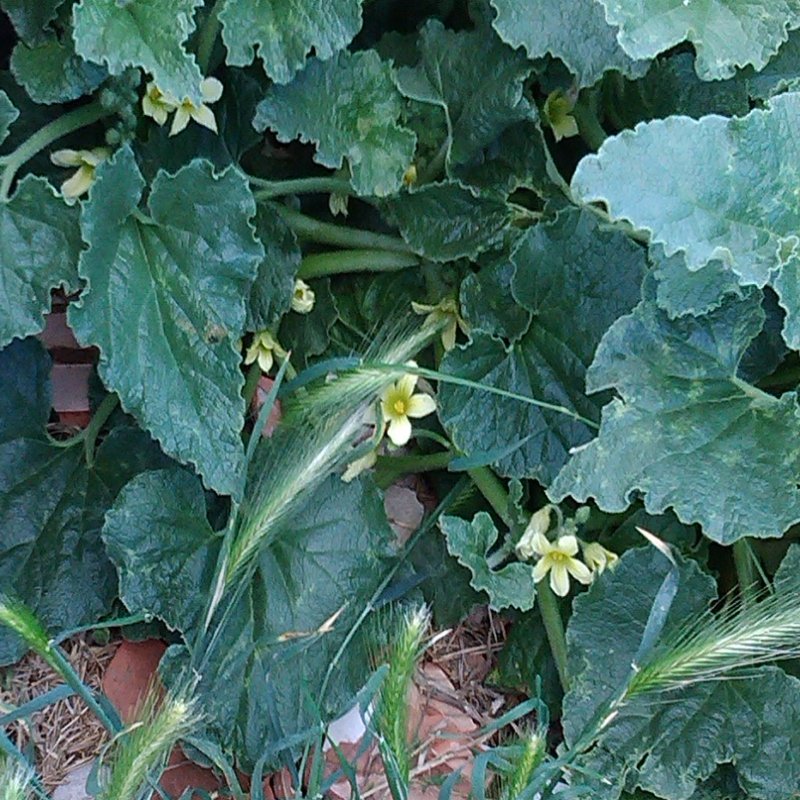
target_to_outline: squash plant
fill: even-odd
[[[439,625],[451,624],[478,602],[516,615],[498,676],[540,697],[564,734],[558,750],[528,743],[529,769],[510,780],[518,796],[548,795],[562,781],[575,798],[795,797],[800,780],[800,706],[795,627],[785,622],[796,593],[797,553],[789,550],[800,515],[797,382],[800,378],[800,150],[800,6],[795,2],[707,0],[238,0],[0,0],[10,50],[0,72],[0,596],[29,608],[53,640],[82,628],[156,618],[172,638],[160,674],[199,714],[190,742],[212,759],[248,771],[295,762],[369,679],[363,624],[378,607],[404,596],[427,600]],[[90,426],[70,437],[50,424],[50,358],[37,339],[54,290],[69,297],[68,321],[81,346],[97,348]],[[400,547],[387,523],[381,489],[405,472],[425,473],[440,502],[411,540]],[[710,607],[744,618],[708,636],[720,646],[744,635],[746,657],[697,666],[674,673],[649,666],[647,690],[630,668],[695,645]],[[32,642],[13,627],[0,633],[0,663],[12,664]],[[283,418],[270,437],[260,436],[268,413],[278,403]],[[257,391],[268,394],[258,418],[250,410]],[[759,638],[773,623],[782,632],[773,642]],[[762,590],[784,599],[759,605]]]

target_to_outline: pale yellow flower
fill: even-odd
[[[223,89],[222,83],[214,77],[204,78],[201,84],[201,91],[204,101],[199,105],[186,98],[177,105],[169,135],[174,136],[186,128],[190,120],[192,120],[214,132],[218,132],[216,121],[213,113],[207,104],[211,104],[219,100],[222,95]]]
[[[533,514],[524,532],[515,548],[516,553],[519,558],[523,560],[528,560],[535,554],[534,545],[534,540],[537,536],[546,534],[550,526],[553,506],[548,504]]]
[[[560,90],[556,90],[547,97],[543,108],[544,116],[551,128],[556,141],[578,135],[578,128],[577,121],[571,113],[575,100],[565,94]]]
[[[613,569],[619,559],[618,555],[602,546],[597,542],[587,543],[581,542],[581,546],[584,560],[590,569],[596,574],[601,574],[607,567]]]
[[[384,391],[381,400],[381,408],[384,420],[388,422],[387,433],[392,443],[398,446],[406,444],[410,440],[412,429],[410,419],[423,417],[435,412],[436,404],[432,397],[423,393],[414,393],[417,381],[417,376],[412,374],[406,374]],[[408,365],[417,366],[412,360]]]
[[[417,314],[426,314],[425,323],[440,324],[446,320],[441,336],[442,345],[447,352],[455,347],[458,328],[466,335],[470,330],[461,316],[457,301],[452,298],[446,298],[434,305],[412,302],[412,309]]]
[[[315,303],[315,293],[306,282],[301,279],[297,279],[294,286],[291,303],[291,309],[297,313],[303,314],[307,314],[311,312]]]
[[[244,364],[249,365],[258,360],[259,366],[264,373],[269,372],[273,365],[275,357],[280,358],[285,358],[287,353],[280,345],[271,333],[266,329],[255,334],[252,342],[245,355],[245,359]]]
[[[168,115],[177,109],[179,105],[178,101],[170,95],[164,93],[156,86],[155,82],[152,81],[147,84],[145,93],[142,99],[142,109],[144,114],[154,119],[158,125],[163,125],[167,122]]]
[[[570,575],[582,584],[589,584],[592,580],[592,573],[586,565],[575,557],[579,548],[577,537],[570,535],[561,536],[554,542],[550,542],[545,535],[540,533],[533,538],[533,550],[539,557],[533,572],[534,581],[538,583],[550,572],[550,586],[556,595],[563,597],[568,594],[570,586]]]
[[[87,192],[95,180],[96,167],[110,156],[111,152],[107,147],[98,147],[87,150],[80,150],[64,149],[53,152],[50,157],[53,164],[60,167],[78,167],[77,171],[61,185],[61,191],[64,198],[72,200],[81,196]]]
[[[403,175],[403,183],[407,186],[411,186],[417,182],[418,178],[418,172],[415,164],[412,163],[406,170]]]

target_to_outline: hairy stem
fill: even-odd
[[[250,406],[255,395],[261,375],[261,368],[256,360],[248,370],[246,376],[245,384],[243,388],[242,393],[245,403],[246,414]]]
[[[547,637],[562,687],[565,692],[569,689],[569,675],[567,665],[567,650],[565,632],[557,601],[553,592],[548,582],[542,579],[537,586],[537,598]]]
[[[357,250],[345,250],[308,255],[302,259],[297,275],[300,279],[307,279],[339,274],[362,272],[392,272],[419,265],[420,261],[415,255],[408,253],[391,252],[386,250],[377,250],[359,249]]]
[[[224,0],[217,0],[210,11],[198,35],[197,43],[197,60],[201,71],[204,75],[208,72],[211,57],[220,27],[219,14]]]
[[[92,468],[94,461],[95,449],[96,441],[102,427],[116,408],[119,403],[119,398],[117,394],[112,392],[105,397],[95,412],[89,424],[86,429],[84,443],[87,467]]]
[[[571,113],[577,122],[579,133],[589,148],[595,151],[598,150],[607,137],[607,133],[602,127],[592,103],[588,97],[582,96],[577,101]]]
[[[399,237],[351,228],[321,221],[279,203],[272,203],[271,206],[294,231],[301,239],[348,248],[374,249],[406,254],[412,253],[409,246]]]
[[[0,158],[0,163],[4,167],[0,184],[0,201],[6,202],[16,173],[31,158],[60,138],[92,124],[114,112],[95,102],[70,111],[39,129],[9,154]]]
[[[273,181],[250,176],[249,181],[260,189],[253,193],[256,200],[268,200],[278,197],[293,194],[300,194],[325,193],[348,195],[352,194],[351,184],[346,180],[329,176],[311,177]]]

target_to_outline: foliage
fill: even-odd
[[[567,781],[573,797],[701,798],[709,794],[788,800],[798,783],[796,663],[772,663],[797,652],[794,627],[782,628],[798,555],[788,548],[800,519],[797,383],[800,378],[800,162],[795,133],[800,112],[800,8],[796,0],[425,0],[176,0],[0,0],[13,31],[8,68],[0,72],[0,469],[0,664],[13,663],[28,646],[43,652],[116,737],[121,729],[66,665],[56,642],[71,630],[101,623],[120,601],[136,619],[154,616],[171,631],[161,679],[192,713],[165,736],[156,756],[118,774],[138,788],[156,776],[168,744],[183,735],[230,775],[290,763],[303,775],[330,719],[349,705],[370,677],[364,623],[378,608],[409,593],[430,603],[434,626],[451,625],[478,602],[515,620],[499,676],[530,696],[537,724],[513,743],[478,755],[474,775],[498,774],[501,789],[529,799]],[[54,297],[68,305],[67,319],[81,346],[93,355],[92,420],[83,432],[63,426],[52,411],[51,358],[37,340]],[[380,489],[405,472],[421,474],[437,504],[405,545],[394,540]],[[723,635],[747,643],[746,655],[655,693],[631,676],[631,663],[649,677]],[[401,796],[413,772],[402,744],[403,694],[420,648],[416,638],[378,729]],[[760,650],[745,636],[763,623],[785,633],[784,650]],[[688,622],[710,606],[723,613]],[[775,600],[757,599],[775,582]]]

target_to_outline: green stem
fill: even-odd
[[[256,360],[250,367],[247,372],[245,384],[243,388],[242,393],[245,403],[245,410],[249,409],[256,392],[261,375],[261,368]]]
[[[557,601],[549,585],[544,580],[537,583],[537,595],[539,606],[548,640],[563,689],[567,690],[569,686],[569,676],[567,666],[567,651],[565,633]],[[512,521],[509,512],[509,499],[505,487],[490,468],[484,466],[468,470],[469,476],[504,523],[510,526]]]
[[[402,456],[378,456],[377,463],[376,481],[381,488],[385,488],[396,478],[404,474],[428,472],[446,468],[455,455],[450,451],[443,451],[430,454]]]
[[[113,113],[98,102],[82,106],[61,116],[39,129],[13,151],[0,159],[0,163],[4,166],[0,187],[0,201],[4,202],[8,200],[10,189],[17,171],[31,158],[57,140],[75,131],[92,124]]]
[[[216,0],[203,25],[198,35],[197,44],[197,59],[201,72],[205,75],[208,70],[212,53],[220,28],[219,14],[224,0]]]
[[[388,272],[397,271],[419,265],[420,261],[414,254],[406,253],[390,252],[386,250],[345,250],[309,255],[303,258],[297,274],[298,278],[309,279],[332,275],[359,272]]]
[[[572,114],[577,123],[579,133],[589,147],[594,151],[598,150],[607,137],[607,133],[602,127],[590,100],[582,96],[577,102],[572,110]]]
[[[102,427],[116,408],[119,403],[119,398],[117,394],[112,392],[105,397],[95,412],[90,422],[85,431],[84,443],[87,467],[91,468],[94,462],[95,446],[97,438]]]
[[[421,172],[418,181],[420,185],[435,181],[440,175],[444,169],[447,156],[451,146],[451,139],[449,135],[443,142],[430,162]]]
[[[321,221],[278,203],[270,204],[301,239],[348,248],[375,249],[407,254],[411,252],[409,246],[399,237],[351,228]]]
[[[352,194],[352,188],[349,182],[343,179],[327,176],[301,178],[273,181],[250,176],[249,181],[260,188],[253,194],[256,200],[267,200],[277,197],[293,194],[301,194],[324,193],[348,195]]]
[[[49,655],[53,664],[68,685],[86,704],[100,722],[113,737],[120,729],[110,718],[95,698],[91,691],[82,681],[66,658],[58,647],[51,647]]]
[[[550,647],[562,687],[565,692],[569,689],[569,676],[567,664],[567,650],[565,632],[556,597],[547,581],[543,580],[537,584],[537,597],[540,611]]]
[[[509,501],[507,492],[502,482],[489,467],[483,466],[467,470],[469,477],[505,524],[510,526],[512,522],[508,507]]]

